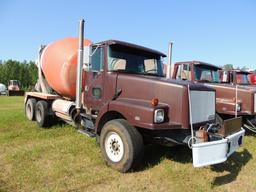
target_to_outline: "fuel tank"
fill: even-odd
[[[76,82],[78,51],[79,39],[74,37],[68,37],[63,39],[62,39],[49,44],[44,49],[41,56],[41,67],[45,77],[50,87],[54,90],[59,94],[63,96],[68,97],[72,99],[75,98],[76,92]],[[89,46],[92,42],[87,39],[84,42],[84,46]]]

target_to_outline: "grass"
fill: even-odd
[[[80,134],[72,127],[68,125],[59,125],[46,129],[41,129],[37,127],[36,123],[26,120],[23,110],[23,97],[10,97],[0,96],[0,192],[7,191],[102,191],[176,191],[256,191],[256,163],[255,159],[256,155],[256,137],[252,135],[245,137],[245,142],[242,148],[236,153],[231,156],[228,161],[223,164],[201,168],[193,168],[190,150],[186,147],[180,146],[170,148],[158,146],[147,146],[145,153],[145,159],[140,170],[132,173],[122,174],[107,167],[102,159],[100,149],[96,144],[95,140]]]

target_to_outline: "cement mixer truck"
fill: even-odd
[[[41,47],[39,51],[38,64],[38,81],[35,87],[36,92],[27,92],[25,96],[25,112],[28,120],[35,120],[40,127],[50,126],[51,122],[57,118],[74,126],[82,133],[91,137],[95,137],[100,146],[103,157],[107,165],[121,172],[126,172],[135,168],[139,165],[143,157],[144,143],[152,142],[170,146],[175,145],[188,145],[192,150],[194,167],[199,167],[223,162],[240,147],[243,141],[244,131],[241,127],[241,119],[237,118],[225,121],[223,127],[215,123],[215,91],[211,88],[198,84],[188,82],[166,79],[163,74],[161,61],[165,54],[145,47],[117,40],[110,40],[94,43],[84,38],[84,20],[80,24],[79,38],[65,38]],[[226,130],[220,134],[221,129]]]
[[[19,80],[10,80],[8,83],[8,88],[7,95],[10,96],[24,96],[24,90],[21,90],[21,84]]]

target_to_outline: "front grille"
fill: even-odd
[[[193,124],[207,121],[216,119],[215,118],[215,92],[211,91],[196,91],[192,90],[194,91],[190,91],[191,103],[192,121]]]

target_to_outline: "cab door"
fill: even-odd
[[[102,47],[96,47],[92,49],[91,64],[89,71],[85,71],[85,78],[84,76],[85,81],[84,90],[84,96],[83,100],[86,107],[91,109],[95,111],[98,111],[104,104],[104,53],[104,48]]]

